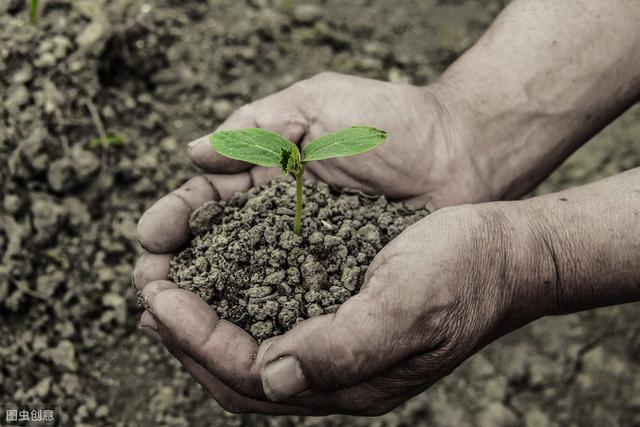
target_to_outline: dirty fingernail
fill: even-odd
[[[144,306],[148,311],[152,311],[150,309],[152,302],[156,295],[168,289],[174,289],[178,287],[172,282],[165,280],[160,281],[152,282],[147,285],[140,293],[141,298]]]
[[[157,331],[158,327],[156,320],[153,317],[148,311],[144,311],[142,315],[139,322],[139,325],[141,328],[145,328]]]
[[[198,145],[204,142],[207,142],[209,138],[209,135],[206,135],[190,142],[187,144],[189,148],[193,148]]]
[[[300,363],[294,356],[285,356],[270,363],[264,368],[261,374],[261,378],[264,392],[269,400],[276,402],[298,394],[308,389],[308,385]]]
[[[158,341],[162,341],[161,337],[157,331],[141,324],[140,323],[139,328],[152,338]]]

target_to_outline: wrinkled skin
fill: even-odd
[[[439,93],[437,89],[395,84],[331,73],[322,73],[308,80],[302,81],[280,92],[242,107],[224,122],[218,129],[260,127],[280,133],[301,146],[323,134],[353,125],[369,125],[385,130],[389,135],[388,140],[374,150],[354,157],[330,159],[311,163],[305,169],[306,179],[319,179],[336,186],[354,188],[415,204],[427,203],[434,208],[488,199],[488,191],[473,172],[468,153],[462,147],[465,133],[444,93]],[[192,210],[213,197],[228,197],[238,191],[245,191],[253,185],[279,175],[277,168],[263,168],[223,157],[213,150],[206,137],[190,143],[189,152],[194,163],[208,173],[195,177],[179,189],[157,202],[141,219],[139,229],[141,243],[149,252],[162,253],[173,251],[186,241],[188,216]]]
[[[188,218],[192,211],[208,200],[224,199],[278,173],[218,156],[205,140],[190,144],[191,159],[206,172],[155,203],[141,218],[138,229],[139,241],[148,252],[138,260],[132,280],[147,304],[140,325],[160,340],[224,408],[232,412],[255,412],[275,414],[382,414],[429,387],[490,341],[541,316],[640,300],[637,233],[628,233],[640,227],[639,169],[577,189],[518,202],[466,204],[524,196],[573,151],[640,98],[637,22],[640,12],[635,2],[520,0],[512,1],[480,41],[452,65],[437,83],[421,88],[325,73],[239,109],[221,128],[263,127],[282,134],[301,145],[327,132],[353,125],[369,125],[388,131],[388,142],[360,156],[311,163],[307,177],[385,195],[391,198],[443,208],[406,230],[378,254],[369,269],[361,292],[343,304],[337,312],[303,321],[285,334],[258,344],[244,330],[219,318],[205,302],[167,280],[171,253],[188,241]]]
[[[430,199],[436,206],[447,206],[471,201],[471,197],[481,197],[485,192],[472,192],[466,187],[472,185],[475,177],[470,176],[464,157],[469,155],[462,147],[464,127],[455,121],[453,108],[445,104],[445,94],[434,92],[434,86],[428,88],[390,83],[327,72],[297,83],[278,93],[241,107],[219,129],[259,127],[277,132],[303,147],[312,140],[329,132],[355,125],[370,125],[389,132],[389,139],[374,151],[358,156],[357,161],[353,158],[339,158],[310,163],[306,168],[310,178],[320,179],[330,184],[352,188],[420,204]],[[205,170],[217,173],[230,173],[248,170],[255,182],[278,174],[277,170],[257,167],[221,157],[204,141],[191,148],[192,160]]]
[[[491,241],[499,251],[499,240],[476,236],[479,229],[488,235],[490,214],[479,214],[475,207],[447,208],[416,224],[387,246],[375,259],[369,269],[362,291],[343,305],[335,315],[327,315],[305,321],[281,337],[271,339],[259,345],[242,329],[217,317],[210,307],[196,296],[167,281],[170,253],[188,240],[188,217],[193,210],[212,198],[226,198],[278,173],[219,156],[205,140],[190,144],[190,156],[198,166],[211,173],[195,177],[179,189],[154,204],[139,222],[139,241],[148,252],[138,261],[134,274],[135,285],[146,296],[148,307],[140,323],[166,345],[227,411],[238,412],[321,414],[337,412],[372,415],[386,412],[421,391],[451,371],[496,331],[509,295],[500,282],[498,276],[460,268],[460,264],[487,266],[494,263],[486,244]],[[220,128],[263,127],[280,133],[301,145],[323,134],[349,125],[364,124],[386,129],[390,140],[370,153],[353,158],[313,162],[308,167],[309,177],[417,203],[428,201],[439,206],[462,202],[466,189],[459,185],[470,180],[458,167],[456,132],[451,131],[455,121],[435,94],[420,88],[332,74],[322,74],[236,111]],[[305,388],[314,390],[288,399],[270,392],[259,376],[267,363],[283,355],[294,355],[299,361],[305,376]],[[489,272],[500,272],[505,266],[497,265]]]
[[[143,315],[142,324],[154,333],[226,410],[233,412],[258,412],[276,414],[313,414],[344,413],[362,415],[375,415],[385,413],[442,378],[499,332],[512,294],[501,280],[504,265],[497,265],[496,250],[505,251],[501,241],[492,237],[489,230],[498,216],[469,207],[443,209],[405,231],[376,257],[368,272],[366,282],[359,294],[349,300],[333,315],[324,315],[304,321],[282,336],[267,340],[259,346],[243,329],[217,317],[210,307],[196,296],[166,281],[154,281],[145,285],[144,280],[135,280],[149,304],[149,311]],[[266,398],[260,374],[266,364],[281,355],[293,355],[301,362],[309,391],[275,403]],[[461,264],[486,268],[461,268]],[[486,235],[480,237],[477,230],[485,230]],[[487,270],[497,274],[486,275]]]

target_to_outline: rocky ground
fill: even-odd
[[[291,0],[201,1],[47,0],[37,25],[30,24],[25,0],[0,1],[0,184],[0,402],[21,401],[58,402],[63,406],[65,425],[176,426],[233,425],[277,425],[582,426],[640,426],[640,312],[636,304],[541,320],[492,344],[436,386],[386,416],[372,420],[337,416],[322,418],[239,416],[224,413],[163,349],[136,330],[139,309],[128,283],[137,250],[134,227],[145,206],[195,172],[188,164],[182,144],[210,130],[238,106],[324,69],[422,85],[435,77],[483,32],[504,1],[441,0],[295,2]],[[634,108],[570,159],[536,191],[547,192],[588,182],[640,164],[640,108]]]

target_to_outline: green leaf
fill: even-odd
[[[109,133],[108,135],[107,133],[107,143],[112,146],[119,146],[124,145],[124,139],[118,135]]]
[[[210,141],[215,150],[226,157],[247,162],[261,166],[270,167],[279,167],[288,173],[288,165],[291,160],[300,157],[297,146],[285,138],[275,133],[263,129],[255,128],[247,128],[245,129],[218,131],[211,134]],[[284,157],[285,164],[282,163]]]
[[[321,136],[306,146],[303,151],[304,155],[303,163],[331,158],[349,156],[363,153],[372,149],[383,142],[387,137],[387,133],[381,130],[375,128],[363,126],[355,126]]]
[[[301,164],[300,153],[296,146],[292,144],[292,148],[281,148],[280,166],[282,171],[285,176],[291,173],[296,173],[300,170]]]
[[[281,169],[285,175],[288,175],[289,169],[289,164],[291,159],[292,151],[294,151],[289,148],[290,149],[281,148],[281,153],[279,161]]]
[[[90,141],[90,148],[94,149],[103,146],[120,146],[124,145],[124,139],[118,135],[109,133],[104,139],[100,138],[96,138]]]

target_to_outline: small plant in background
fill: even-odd
[[[257,128],[250,128],[235,130],[218,131],[211,134],[210,141],[216,151],[226,157],[265,167],[279,167],[285,176],[291,173],[295,177],[296,183],[296,199],[293,231],[299,235],[301,230],[301,222],[303,201],[302,196],[302,177],[305,167],[308,162],[338,157],[345,157],[363,153],[372,149],[383,142],[387,137],[386,132],[371,127],[361,126],[355,126],[321,136],[304,147],[302,154],[295,144],[276,133]]]
[[[30,20],[32,24],[37,25],[40,11],[40,4],[39,0],[29,0],[29,12]]]
[[[95,149],[100,147],[115,146],[122,146],[124,143],[124,139],[116,134],[107,133],[102,137],[92,139],[89,144],[90,148]]]
[[[87,98],[85,102],[99,135],[99,137],[92,139],[89,144],[90,148],[95,149],[100,147],[107,148],[111,146],[122,146],[124,143],[124,139],[119,135],[107,132],[96,107],[91,98]]]

